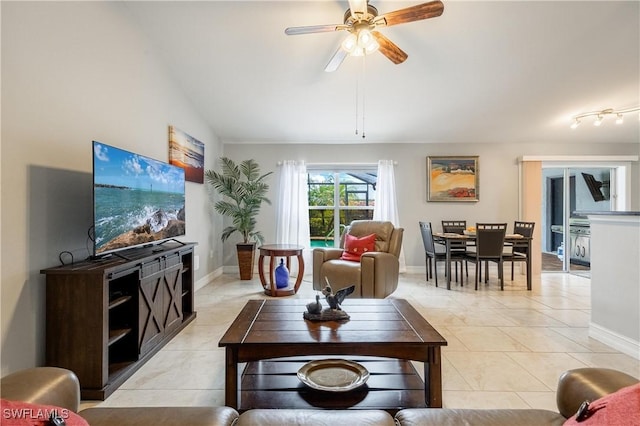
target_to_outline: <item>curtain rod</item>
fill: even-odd
[[[316,167],[338,167],[342,168],[351,167],[363,167],[376,166],[379,164],[377,163],[306,163],[307,166]],[[283,161],[279,161],[275,164],[280,167],[283,163]],[[393,161],[394,166],[398,165],[398,161]]]

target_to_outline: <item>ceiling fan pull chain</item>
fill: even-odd
[[[355,98],[355,135],[358,135],[358,117],[359,89],[360,77],[358,73],[357,73],[356,77]]]
[[[365,86],[366,82],[366,56],[367,55],[363,54],[362,77],[362,86],[363,84],[362,93],[362,136],[363,140],[366,136],[365,131],[365,100],[366,90]]]

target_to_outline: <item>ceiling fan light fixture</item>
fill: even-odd
[[[574,122],[570,125],[571,129],[576,129],[580,124],[581,123],[579,119],[574,119]]]
[[[358,32],[358,45],[365,48],[370,44],[373,39],[374,41],[374,39],[371,33],[368,29],[360,29]]]
[[[372,34],[368,29],[360,29],[358,32],[358,46],[364,50],[365,54],[369,54],[374,52],[379,49],[379,44]]]
[[[365,48],[365,52],[366,54],[370,54],[378,50],[380,46],[378,42],[374,39],[371,40],[373,41],[369,43]]]
[[[342,44],[342,48],[349,53],[352,54],[356,49],[358,42],[357,36],[353,33],[350,33],[348,37],[343,40]]]
[[[618,112],[616,120],[616,124],[623,124],[623,115],[619,113]]]

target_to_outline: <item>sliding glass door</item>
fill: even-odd
[[[614,202],[610,189],[615,178],[615,168],[605,167],[543,167],[542,174],[542,271],[563,271],[589,276],[590,268],[590,227],[585,212],[613,210]]]

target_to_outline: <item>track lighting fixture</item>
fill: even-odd
[[[599,111],[595,111],[583,113],[577,115],[572,118],[573,121],[570,127],[573,129],[577,128],[581,123],[582,119],[585,118],[595,116],[596,118],[594,122],[593,121],[594,126],[600,126],[606,117],[612,115],[616,117],[615,124],[622,124],[624,114],[640,111],[640,106],[631,108],[616,110],[610,108]]]

